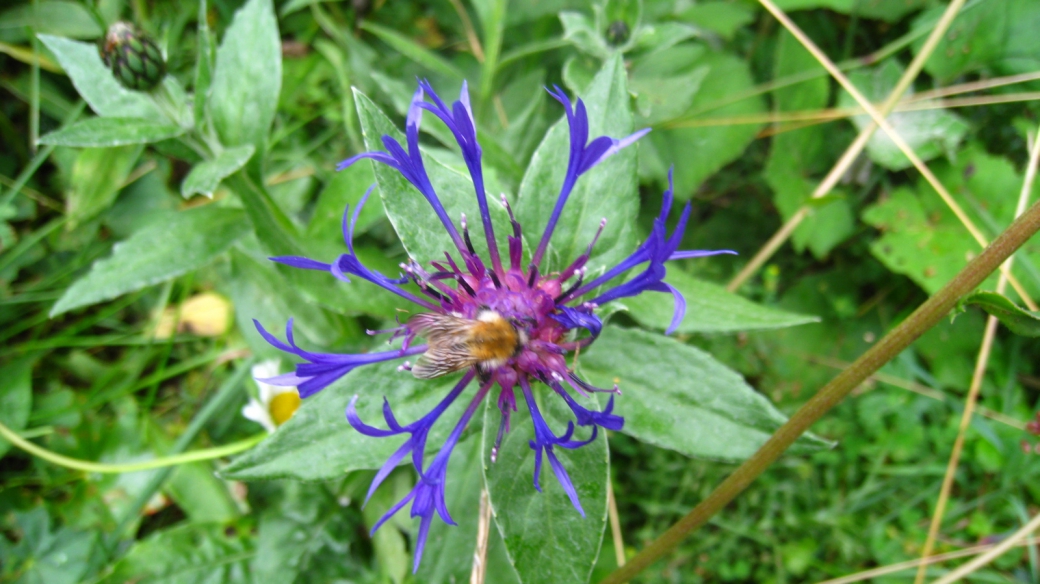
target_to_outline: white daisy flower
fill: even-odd
[[[261,381],[278,376],[279,372],[279,360],[268,360],[253,366],[251,372],[254,379],[259,389],[259,400],[251,396],[249,403],[242,410],[242,415],[246,418],[262,425],[268,432],[272,433],[281,425],[291,418],[300,405],[301,401],[296,387],[275,386]]]

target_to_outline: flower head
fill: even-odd
[[[613,412],[614,394],[602,412],[583,407],[573,396],[596,392],[619,393],[618,388],[597,389],[577,376],[564,359],[567,353],[593,343],[604,325],[594,311],[602,304],[648,291],[669,292],[675,300],[674,330],[685,312],[685,300],[677,290],[664,281],[667,261],[733,251],[678,251],[690,212],[688,203],[670,233],[666,226],[673,199],[670,187],[649,238],[621,263],[589,282],[584,282],[585,268],[599,233],[575,261],[560,272],[541,273],[541,262],[574,186],[583,174],[649,132],[645,129],[623,138],[601,136],[589,139],[589,119],[582,99],[573,103],[558,86],[549,93],[563,105],[571,135],[566,175],[547,225],[529,264],[523,265],[522,230],[504,196],[500,201],[509,214],[512,228],[505,256],[498,250],[484,186],[480,148],[465,83],[458,100],[448,106],[426,82],[420,82],[407,117],[406,148],[389,135],[382,138],[385,151],[365,152],[340,163],[340,170],[364,158],[393,167],[421,193],[443,225],[456,247],[427,268],[414,261],[402,265],[402,273],[393,278],[365,267],[354,252],[352,231],[370,190],[352,212],[344,215],[343,230],[348,252],[329,263],[298,257],[277,257],[272,260],[304,269],[325,271],[344,281],[358,276],[418,306],[421,311],[390,332],[404,341],[399,349],[375,353],[348,355],[309,352],[296,346],[289,320],[285,343],[256,324],[267,342],[304,360],[292,373],[266,380],[269,384],[298,386],[302,398],[316,393],[358,366],[416,356],[399,367],[422,380],[461,371],[461,380],[427,416],[402,426],[384,398],[384,429],[365,423],[356,413],[357,394],[345,410],[349,424],[364,435],[379,437],[408,434],[408,438],[378,472],[369,490],[370,495],[396,466],[409,457],[419,476],[416,487],[375,525],[373,531],[409,502],[412,516],[421,518],[414,561],[417,569],[433,515],[454,525],[444,501],[445,474],[449,457],[476,408],[494,387],[502,420],[491,456],[493,462],[517,404],[518,389],[531,415],[535,435],[530,444],[535,456],[534,487],[539,490],[542,461],[547,459],[555,477],[579,513],[585,512],[557,449],[577,449],[596,439],[600,428],[620,431],[625,421]],[[456,139],[471,176],[485,234],[490,266],[477,255],[464,218],[458,226],[450,219],[428,177],[419,149],[418,135],[424,109],[445,123]],[[424,460],[429,429],[474,380],[478,387],[462,418],[432,461]],[[550,428],[534,400],[532,382],[541,382],[562,398],[575,416],[562,432]],[[577,439],[575,421],[582,430],[588,437]],[[621,275],[638,268],[635,276],[624,281]],[[404,288],[410,281],[417,293]]]

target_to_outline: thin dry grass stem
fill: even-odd
[[[937,401],[945,401],[946,396],[943,392],[918,383],[906,380],[894,375],[879,372],[870,376],[869,379],[912,392]],[[1025,430],[1026,423],[1017,419],[981,406],[976,406],[977,413],[998,422],[1019,430]],[[840,370],[848,367],[850,363],[822,356],[805,354],[805,358],[811,362]]]
[[[1023,545],[1021,542],[1040,527],[1040,513],[1019,530],[991,549],[933,582],[933,584],[950,584],[957,581],[984,566],[1010,549],[1018,545]]]
[[[624,566],[626,562],[623,540],[617,504],[612,484],[612,480],[608,480],[607,487],[608,513],[615,552],[617,566]]]
[[[964,93],[986,90],[1004,86],[1040,80],[1040,71],[1000,77],[954,85],[920,92],[913,95],[910,99],[917,100],[926,100],[947,97]]]
[[[824,76],[827,74],[812,69],[769,81],[755,86],[751,89],[724,97],[688,112],[680,119],[688,119],[748,99],[779,89],[791,86]],[[912,30],[874,52],[866,55],[849,59],[838,64],[839,69],[846,71],[878,63],[904,49],[924,34]]]
[[[132,170],[124,180],[119,188],[123,188],[131,184],[153,170],[157,169],[157,162],[154,160],[148,160]]]
[[[470,584],[484,584],[486,573],[486,562],[492,512],[492,509],[489,503],[488,493],[486,489],[482,489],[479,506],[477,537],[472,566]]]
[[[940,102],[932,102],[925,104],[913,104],[906,107],[901,106],[897,107],[897,111],[917,111],[944,108],[949,109],[954,108],[993,105],[998,104],[1040,100],[1040,92],[1024,92],[995,96],[979,96],[944,100]],[[817,121],[807,121],[793,122],[782,125],[769,126],[758,133],[755,138],[762,138],[815,125],[835,121],[828,119],[822,119]],[[857,114],[863,113],[857,110]]]
[[[941,183],[887,120],[885,116],[891,109],[899,98],[897,91],[908,86],[910,82],[902,83],[911,72],[916,75],[915,65],[920,61],[923,67],[923,61],[920,57],[927,54],[924,49],[929,47],[934,40],[937,45],[940,35],[934,35],[935,31],[952,21],[963,0],[953,0],[922,50],[917,56],[883,106],[888,111],[884,114],[878,111],[804,32],[781,10],[770,0],[758,0],[797,39],[856,101],[872,119],[874,123],[863,131],[872,130],[875,124],[888,135],[892,141],[925,178],[981,247],[985,248],[989,244],[988,240]],[[1006,273],[1009,282],[1030,310],[1036,311],[1040,309],[1017,279],[1002,265],[1001,272]]]
[[[967,429],[973,416],[979,391],[981,388],[999,321],[995,316],[989,316],[987,322],[968,394],[966,398],[957,436],[955,440],[927,536],[922,552],[922,558],[927,559],[933,550],[946,508],[963,448]],[[1016,208],[1016,218],[1024,212],[1036,175],[1036,168],[1040,154],[1040,140],[1033,139],[1030,150],[1030,156]],[[1012,255],[1003,265],[1005,269],[999,277],[996,289],[998,294],[1003,294],[1007,285],[1007,277],[1013,257]],[[918,569],[915,579],[915,584],[922,584],[927,573],[923,563]]]
[[[691,120],[668,127],[705,127],[731,125],[777,124],[799,122],[823,123],[840,120],[866,113],[860,108],[832,108],[816,110],[803,110],[765,113],[749,115]],[[928,100],[910,99],[902,101],[894,108],[893,112],[920,111],[989,105],[1027,101],[1040,100],[1040,92],[1020,92],[1010,94],[949,99],[932,99]],[[797,127],[806,127],[808,123]]]
[[[963,447],[967,428],[973,417],[978,394],[988,363],[997,326],[997,320],[992,316],[987,319],[986,326],[968,394],[965,399],[965,404],[957,436],[955,440],[945,473],[935,511],[932,517],[927,537],[921,555],[924,560],[931,555],[946,508]],[[924,580],[926,573],[925,564],[920,564],[914,583],[921,584]]]
[[[496,94],[493,99],[493,104],[500,123],[504,129],[509,129],[509,121],[500,95]]]
[[[962,297],[973,291],[999,268],[1001,264],[1040,230],[1040,203],[1035,203],[995,239],[993,243],[972,259],[962,270],[875,343],[854,362],[821,388],[766,440],[764,444],[683,517],[629,559],[627,563],[603,579],[599,584],[620,584],[631,579],[677,546],[692,531],[701,527],[746,489],[815,423],[843,400],[868,377],[908,348],[920,336],[946,318]]]
[[[267,186],[272,186],[315,175],[317,170],[313,167],[307,166],[286,171],[270,177],[266,181]]]
[[[18,191],[29,198],[53,210],[64,212],[65,208],[61,203],[38,191],[29,187],[22,185]],[[18,183],[4,175],[0,174],[0,183],[13,189]]]
[[[949,560],[972,556],[994,549],[1002,544],[995,543],[993,544],[979,545],[929,557],[927,560],[917,559],[879,567],[834,579],[819,582],[816,584],[850,584],[896,573],[914,568],[923,563],[930,565],[943,562]],[[1014,546],[1026,546],[1040,543],[1040,538],[1031,538],[1016,542]]]
[[[474,56],[481,65],[485,60],[485,55],[483,49],[472,22],[465,8],[459,0],[449,0],[459,17],[466,35],[467,41]]]
[[[893,109],[907,88],[923,67],[924,63],[935,49],[956,15],[966,0],[953,0],[937,23],[922,48],[881,107],[881,114],[876,118],[882,121]],[[804,206],[798,210],[727,285],[727,290],[734,292],[763,265],[790,236],[809,213],[809,208]],[[864,128],[812,194],[810,198],[821,198],[830,192],[863,150],[877,126],[872,124]],[[760,0],[830,73],[850,88],[849,94],[859,95],[845,77],[825,55],[769,0]],[[868,102],[857,100],[866,111],[874,111]]]

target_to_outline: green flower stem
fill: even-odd
[[[904,350],[914,341],[949,314],[960,298],[973,290],[1040,229],[1040,203],[1036,203],[941,289],[869,350],[820,390],[768,439],[765,444],[690,512],[620,568],[603,580],[599,584],[620,584],[631,579],[676,546],[692,531],[704,524],[745,489],[778,458],[795,440],[871,375]]]
[[[240,386],[256,359],[250,358],[240,363],[232,375],[228,377],[212,397],[195,416],[170,449],[171,455],[176,455],[184,451],[197,436],[205,425],[219,412],[226,412],[228,406],[235,397]],[[161,471],[155,474],[130,505],[126,507],[115,530],[107,535],[105,547],[110,557],[116,553],[120,539],[132,524],[139,518],[141,511],[154,494],[171,475],[174,469],[168,466]]]
[[[132,463],[116,464],[101,463],[68,457],[43,448],[27,440],[0,422],[0,435],[17,447],[35,456],[57,465],[90,473],[117,474],[156,469],[224,457],[247,450],[262,441],[267,436],[266,432],[249,438],[223,446],[193,451],[177,455]],[[30,437],[39,434],[33,428],[24,433]]]

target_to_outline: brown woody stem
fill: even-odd
[[[871,375],[909,346],[915,340],[949,314],[961,297],[973,290],[1040,229],[1040,202],[1029,209],[949,282],[881,340],[819,391],[767,440],[765,444],[690,512],[620,568],[603,580],[599,584],[620,584],[631,579],[675,547],[692,531],[698,528],[740,494],[813,424]]]

